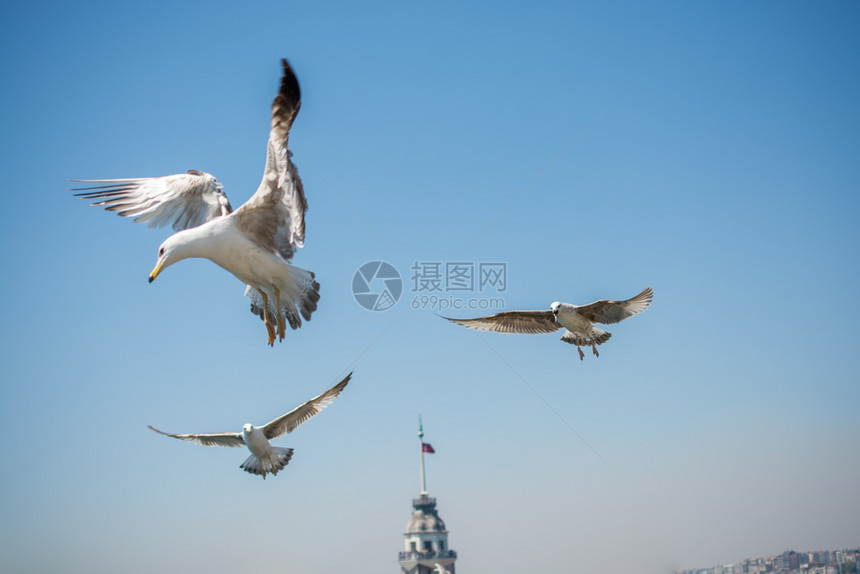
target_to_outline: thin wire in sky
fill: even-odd
[[[538,393],[535,388],[530,385],[523,376],[494,349],[479,333],[475,333],[478,337],[532,392],[569,430],[573,433],[605,464],[609,467],[608,463],[600,454],[564,417],[557,411],[553,408],[551,404]]]
[[[386,246],[390,248],[390,246],[382,236],[364,219],[359,212],[352,207],[341,194],[339,194],[331,184],[299,153],[292,151],[292,153],[298,157],[332,192],[375,236]]]
[[[605,112],[601,112],[596,118],[573,139],[534,179],[477,235],[470,245],[474,245],[490,228],[510,210],[513,205],[527,193],[553,166],[562,157],[567,153],[570,148],[587,134],[597,122],[601,119]]]
[[[352,370],[358,362],[360,358],[374,346],[391,327],[390,323],[367,347],[359,353],[356,357],[349,365],[346,370],[341,373],[342,375],[348,370]]]

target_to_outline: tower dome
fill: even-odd
[[[435,499],[422,494],[420,498],[413,500],[413,513],[406,529],[406,534],[432,531],[433,532],[447,532],[444,522],[438,515],[435,506]]]

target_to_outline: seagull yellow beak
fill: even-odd
[[[156,266],[152,271],[149,276],[149,283],[153,282],[161,272],[166,257],[161,257],[157,262]]]

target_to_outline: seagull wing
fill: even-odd
[[[161,431],[150,425],[147,427],[160,434],[171,437],[207,446],[241,447],[246,445],[241,433],[224,433],[202,434],[172,434]]]
[[[302,183],[295,166],[290,158],[292,154],[288,150],[289,131],[301,105],[300,90],[297,78],[287,60],[282,59],[283,73],[279,92],[272,105],[272,117],[265,169],[261,184],[253,196],[235,212],[238,227],[263,249],[278,253],[286,260],[290,260],[296,249],[303,246],[305,230],[304,219],[307,206]]]
[[[457,319],[442,317],[448,320],[474,330],[481,331],[488,331],[504,333],[515,333],[536,334],[553,332],[561,328],[551,311],[508,311],[485,317],[470,319]]]
[[[177,231],[198,226],[205,222],[232,213],[232,208],[221,186],[213,176],[194,170],[190,170],[185,174],[180,174],[150,178],[83,180],[72,180],[77,182],[99,184],[93,186],[72,189],[80,192],[76,196],[96,201],[90,205],[103,206],[108,211],[113,211],[124,217],[131,217],[137,222],[148,223],[150,227],[161,227],[169,224]]]
[[[649,287],[633,298],[623,301],[601,300],[587,305],[581,306],[576,308],[576,312],[592,322],[607,324],[617,323],[647,309],[653,298],[653,290]]]
[[[332,402],[343,390],[351,379],[352,373],[349,373],[342,381],[321,394],[311,399],[295,409],[269,422],[261,428],[267,439],[271,440],[286,433],[290,433],[303,423],[316,415]]]

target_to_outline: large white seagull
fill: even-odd
[[[159,248],[157,262],[149,277],[150,283],[166,268],[183,259],[193,257],[207,258],[231,273],[247,285],[245,295],[251,299],[251,310],[265,321],[269,345],[273,345],[276,338],[284,339],[287,323],[293,330],[301,326],[301,317],[309,321],[319,302],[319,285],[312,272],[288,264],[297,249],[304,245],[306,201],[301,180],[288,150],[289,131],[301,105],[299,84],[290,64],[284,59],[280,88],[272,106],[272,117],[263,179],[255,194],[234,212],[220,184],[211,174],[189,169],[187,173],[154,178],[75,180],[99,185],[75,189],[78,196],[97,201],[93,204],[156,228],[170,224],[176,232],[165,240]]]

